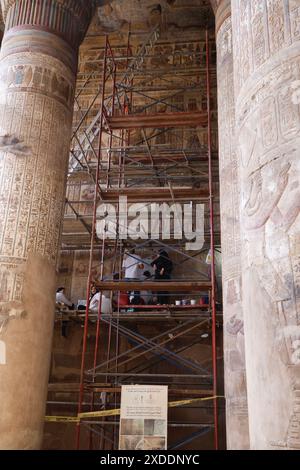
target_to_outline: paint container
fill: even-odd
[[[192,306],[195,306],[196,305],[196,301],[197,300],[193,299],[190,301]]]
[[[180,306],[181,304],[181,300],[176,300],[175,303],[176,306]]]

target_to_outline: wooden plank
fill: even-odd
[[[164,291],[180,292],[201,291],[206,291],[211,289],[211,281],[147,281],[143,282],[139,281],[103,281],[95,283],[97,287],[102,291],[108,290],[109,291],[119,291],[123,292],[137,290]]]
[[[48,385],[48,392],[65,393],[72,393],[79,392],[79,383],[53,383]],[[192,396],[213,395],[213,390],[199,389],[169,389],[169,394],[174,396],[179,395],[188,396]],[[90,384],[85,388],[91,389],[95,392],[99,393],[103,392],[112,393],[121,393],[121,387],[110,387],[106,384],[98,383]]]
[[[159,309],[168,310],[174,310],[178,311],[185,310],[206,309],[210,306],[207,304],[189,305],[185,305],[177,306],[172,304],[170,305],[125,305],[120,306],[120,309],[127,308],[139,308],[142,310],[161,310]]]
[[[154,114],[148,114],[120,116],[116,116],[107,118],[108,124],[111,130],[146,128],[187,127],[196,127],[200,126],[203,127],[207,126],[208,119],[207,117],[207,113],[199,112],[175,112],[177,113]]]
[[[165,188],[163,187],[159,188],[155,187],[146,187],[142,188],[122,188],[118,190],[110,189],[102,192],[102,199],[106,201],[118,201],[120,196],[125,196],[128,198],[128,202],[163,201],[173,201],[173,199],[169,188]],[[207,190],[194,188],[172,188],[176,202],[183,200],[189,200],[187,201],[196,200],[206,199],[210,196]]]

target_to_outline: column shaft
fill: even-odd
[[[239,163],[237,158],[235,134],[235,102],[233,78],[233,63],[231,9],[230,0],[221,0],[216,11],[217,70],[218,82],[218,104],[219,138],[221,226],[222,242],[223,309],[224,313],[224,350],[225,372],[226,418],[227,449],[249,449],[249,433],[245,365],[243,309],[242,304],[242,283],[241,272],[242,268],[240,234],[240,226],[239,203],[240,196]]]
[[[59,0],[2,0],[1,4],[6,27],[0,55],[0,353],[0,449],[38,449],[41,445],[49,369],[54,313],[56,270],[64,202],[78,52],[78,48],[90,20],[92,12],[92,1]]]
[[[300,87],[300,9],[299,2],[292,0],[232,0],[236,110],[238,146],[241,175],[241,194],[240,199],[242,232],[241,245],[243,256],[243,300],[250,437],[251,449],[300,449],[300,222],[299,218],[300,204],[300,161],[299,157],[300,135],[299,91]]]

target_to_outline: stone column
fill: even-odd
[[[236,150],[235,129],[235,103],[233,79],[233,64],[231,10],[230,0],[220,0],[215,7],[216,21],[218,97],[219,145],[220,179],[221,226],[222,242],[223,309],[224,313],[224,351],[225,373],[226,415],[227,449],[249,449],[249,434],[246,383],[242,297],[240,225],[239,206],[239,169]]]
[[[250,438],[251,449],[300,449],[300,218],[300,160],[299,156],[300,140],[300,6],[297,0],[232,0],[236,110],[236,125],[241,176],[241,246],[243,257],[243,300]]]
[[[0,449],[38,449],[41,445],[51,350],[56,280],[56,265],[59,247],[70,139],[74,93],[79,45],[84,36],[93,12],[93,0],[1,0],[5,29],[0,56],[0,417]]]

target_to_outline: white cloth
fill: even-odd
[[[140,297],[144,300],[145,304],[146,305],[147,305],[153,301],[153,295],[151,291],[144,291],[146,290],[142,291],[141,290]]]
[[[132,255],[132,256],[128,254],[122,265],[123,269],[125,269],[125,276],[123,276],[127,279],[142,279],[143,277],[144,268],[139,268],[139,264],[143,264],[143,260],[137,255]]]
[[[145,304],[146,305],[151,304],[153,301],[153,295],[152,291],[142,290],[140,294],[140,297],[144,300]],[[148,272],[152,275],[154,272],[154,270],[150,265],[150,269],[148,269],[148,265],[146,268],[145,266],[145,271],[150,271]],[[151,276],[150,279],[143,275],[142,278],[143,281],[146,282],[150,280],[151,280]],[[152,272],[153,270],[153,273]]]
[[[73,305],[66,297],[63,292],[57,292],[56,295],[56,302],[59,303],[64,304],[70,307]]]
[[[102,294],[102,297],[100,291],[93,296],[93,297],[90,303],[89,309],[92,311],[97,313],[100,300],[100,296],[101,298],[101,306],[100,313],[105,314],[111,314],[112,312],[112,303],[110,299],[106,297]]]

